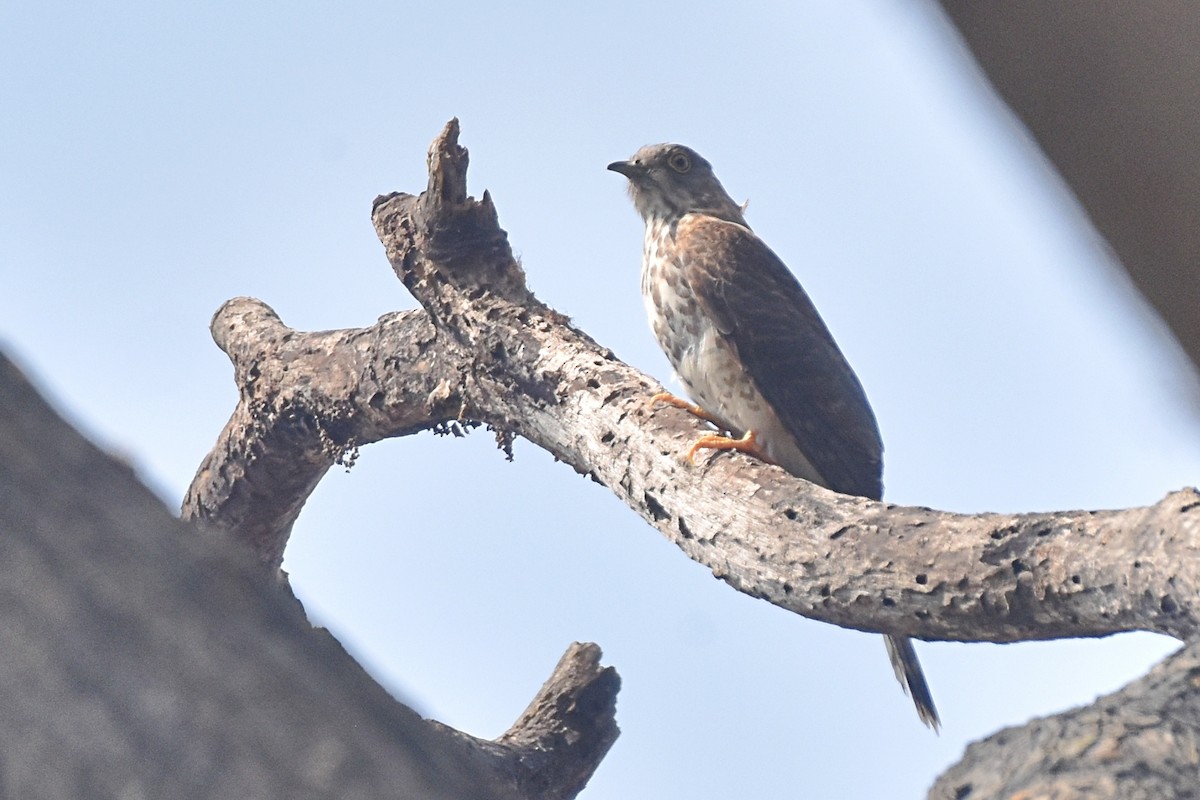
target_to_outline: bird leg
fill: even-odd
[[[702,437],[694,443],[687,453],[688,460],[694,463],[694,459],[697,452],[703,449],[724,450],[733,450],[742,452],[768,463],[774,463],[758,443],[756,434],[753,430],[749,430],[740,438],[736,439],[719,434],[709,434]]]
[[[699,406],[685,400],[668,392],[661,392],[652,396],[649,401],[650,406],[660,403],[684,410],[691,414],[707,421],[719,428],[724,429],[722,422]]]
[[[733,450],[745,453],[768,463],[774,463],[758,443],[755,431],[749,430],[740,438],[734,438],[721,434],[708,434],[703,436],[692,445],[687,454],[688,461],[694,463],[695,455],[702,449],[725,450]],[[720,429],[725,430],[722,422],[699,406],[666,392],[656,394],[650,398],[650,404],[663,403],[686,411],[713,424]]]

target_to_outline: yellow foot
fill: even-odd
[[[668,392],[662,392],[654,395],[647,401],[650,407],[660,403],[684,410],[693,415],[712,423],[719,428],[723,427],[721,422],[712,415],[700,407]]]
[[[694,463],[695,455],[702,449],[725,450],[737,450],[769,463],[773,463],[758,444],[755,432],[751,430],[739,439],[732,438],[717,434],[712,434],[704,436],[694,443],[687,454],[688,461]]]
[[[767,455],[764,449],[758,444],[755,431],[749,430],[739,439],[716,433],[705,435],[695,442],[686,455],[688,462],[694,463],[695,456],[701,450],[707,449],[720,450],[735,450],[745,453],[768,463],[774,463]],[[647,403],[648,408],[660,403],[681,409],[716,426],[718,429],[725,430],[723,423],[714,416],[699,406],[667,392],[661,392],[652,396]]]

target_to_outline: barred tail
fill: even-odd
[[[910,638],[890,635],[885,635],[885,642],[889,656],[897,678],[908,695],[912,698],[921,721],[936,732],[940,730],[940,720],[932,696]]]

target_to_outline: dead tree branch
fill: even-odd
[[[861,630],[904,634],[930,640],[1008,641],[1101,635],[1147,629],[1187,639],[1197,628],[1200,495],[1190,488],[1173,493],[1151,507],[1111,511],[962,515],[838,495],[739,455],[720,455],[695,468],[679,458],[698,431],[694,419],[673,409],[649,410],[645,399],[662,387],[618,360],[530,294],[486,193],[478,202],[465,194],[466,151],[457,144],[457,124],[452,121],[430,149],[430,189],[420,196],[394,194],[375,201],[374,222],[395,270],[427,311],[388,316],[371,328],[307,334],[290,330],[258,300],[231,300],[214,317],[214,336],[233,361],[243,399],[185,500],[184,516],[234,531],[252,544],[268,566],[278,566],[292,521],[323,471],[346,449],[458,420],[475,420],[528,439],[607,487],[696,561],[739,590],[811,618]]]
[[[388,315],[367,329],[304,333],[287,328],[267,305],[247,297],[228,301],[213,318],[213,336],[233,362],[242,399],[187,495],[183,516],[249,543],[267,570],[278,570],[289,532],[308,494],[331,464],[371,441],[459,424],[486,423],[503,442],[523,436],[610,490],[696,561],[739,590],[811,618],[861,630],[946,640],[1009,642],[1149,630],[1187,639],[1195,636],[1200,615],[1200,492],[1185,488],[1146,508],[1009,515],[962,515],[838,495],[738,454],[721,454],[693,467],[680,458],[700,431],[690,415],[646,403],[661,386],[618,360],[530,293],[487,193],[478,201],[466,194],[467,151],[458,145],[458,123],[452,120],[430,148],[428,189],[419,196],[395,193],[375,200],[374,224],[396,273],[424,310]],[[1188,655],[1177,656],[1117,696],[1119,722],[1132,730],[1152,714],[1166,720],[1179,695],[1195,685]],[[564,776],[556,785],[582,785],[590,770],[560,767],[556,747],[571,737],[522,732],[552,706],[538,700],[514,730],[477,750],[525,742],[537,776]],[[1040,741],[1041,731],[1075,731],[1088,742],[1110,741],[1116,723],[1094,707],[1031,724],[1020,734]],[[975,773],[951,772],[934,789],[936,797],[998,797]],[[575,721],[586,729],[608,730],[611,707],[582,704]],[[1007,732],[978,747],[1003,747],[1015,734]],[[1158,751],[1168,759],[1181,753],[1173,746]],[[561,720],[541,730],[561,730]]]

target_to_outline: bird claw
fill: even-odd
[[[689,450],[686,457],[689,462],[694,464],[696,454],[701,450],[707,449],[718,450],[732,450],[745,453],[770,464],[770,460],[757,442],[757,434],[752,430],[745,433],[742,437],[737,439],[719,434],[713,434],[705,435],[695,442]]]
[[[756,433],[752,429],[739,438],[734,438],[723,433],[712,433],[704,435],[693,444],[686,454],[686,458],[689,463],[694,464],[697,453],[704,449],[740,451],[766,462],[771,463],[765,452],[758,443]],[[657,404],[663,404],[683,410],[712,424],[722,431],[726,430],[721,421],[697,405],[668,392],[660,392],[649,398],[646,404],[648,412]]]
[[[711,414],[699,406],[668,392],[659,392],[648,399],[647,404],[648,410],[652,410],[655,405],[662,404],[683,410],[712,424],[719,428],[723,428],[722,424]]]

